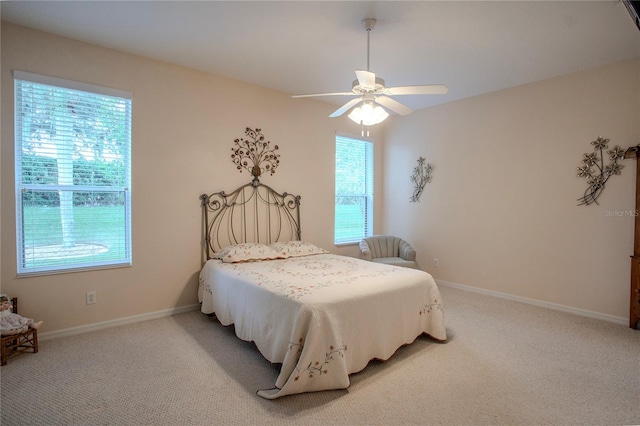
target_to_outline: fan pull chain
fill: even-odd
[[[365,126],[363,122],[363,121],[360,122],[361,126],[361,136],[365,137]],[[370,136],[369,131],[369,126],[366,126],[366,137],[368,137]]]

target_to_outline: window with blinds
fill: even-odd
[[[373,234],[373,142],[336,135],[335,175],[335,220],[334,241],[336,245],[354,243]]]
[[[131,265],[131,193],[130,189],[131,115],[131,93],[18,71],[14,71],[15,103],[15,163],[17,262],[19,275],[36,274]]]

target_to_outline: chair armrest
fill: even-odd
[[[416,252],[409,243],[404,240],[400,242],[399,247],[400,257],[408,261],[415,261],[416,257]]]
[[[363,259],[366,260],[371,261],[372,259],[372,254],[368,244],[365,240],[362,240],[359,244]]]

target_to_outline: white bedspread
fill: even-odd
[[[412,343],[422,332],[442,341],[446,340],[444,317],[440,293],[431,275],[423,271],[380,264],[332,254],[318,254],[308,256],[266,261],[239,263],[224,263],[219,260],[208,260],[200,274],[199,297],[203,313],[214,313],[223,325],[234,324],[237,336],[244,341],[253,341],[266,359],[274,363],[282,363],[281,371],[273,389],[258,391],[258,395],[270,399],[303,392],[347,388],[350,384],[348,375],[362,370],[371,359],[387,360],[402,345]]]

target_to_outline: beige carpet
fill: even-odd
[[[350,389],[289,396],[271,402],[255,396],[256,389],[273,387],[278,370],[263,359],[252,344],[241,341],[227,328],[197,312],[80,335],[41,342],[40,353],[20,355],[1,368],[1,425],[267,425],[272,424],[363,425],[471,425],[488,424],[511,425],[615,425],[640,424],[640,332],[618,325],[451,288],[441,287],[450,341],[442,345],[424,337],[401,349],[387,362],[372,361],[364,371],[352,376]]]

